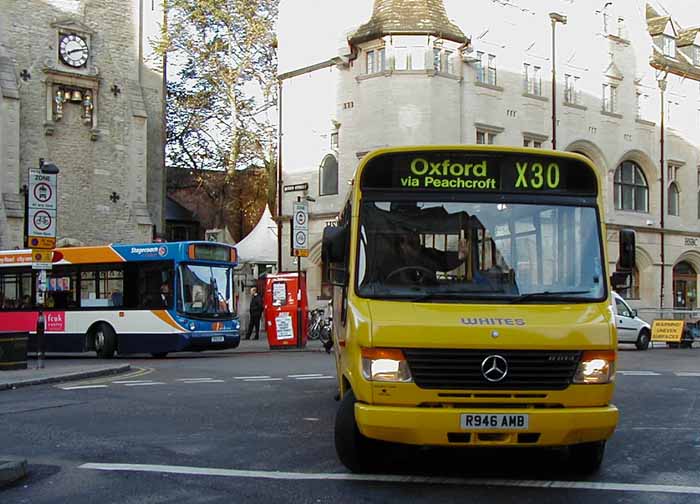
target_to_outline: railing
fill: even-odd
[[[662,309],[656,308],[638,308],[637,311],[640,318],[649,323],[656,319],[673,320],[681,320],[694,322],[700,318],[700,308],[690,309],[676,309],[666,308]]]

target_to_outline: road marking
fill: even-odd
[[[90,389],[103,388],[107,388],[107,385],[81,385],[83,386],[79,386],[59,387],[59,388],[63,390],[73,390]]]
[[[681,377],[700,377],[700,372],[676,372],[675,375]]]
[[[163,382],[139,382],[135,383],[131,383],[123,384],[128,387],[140,386],[161,385],[165,385],[165,383]]]
[[[209,379],[207,380],[191,380],[193,381],[183,380],[182,383],[185,384],[199,384],[218,383],[222,383],[226,382],[223,380]]]
[[[150,383],[154,380],[120,380],[116,381],[112,381],[111,383],[118,384],[125,384],[144,383]]]
[[[661,374],[653,371],[618,371],[617,373],[624,375],[633,376],[658,376]]]
[[[315,377],[324,376],[321,374],[296,374],[294,375],[287,375],[287,377],[292,378],[298,378],[311,377]]]
[[[315,376],[301,377],[295,379],[297,380],[311,380],[330,379],[335,379],[335,376],[325,375],[327,376]]]
[[[253,378],[242,380],[245,382],[257,382],[276,381],[280,381],[283,379],[281,378],[276,378],[267,377],[263,378]]]
[[[268,375],[259,375],[257,376],[239,376],[233,377],[234,379],[239,380],[255,379],[270,378],[270,376]]]
[[[117,464],[85,463],[78,468],[106,471],[123,471],[194,475],[283,480],[321,480],[429,484],[531,488],[592,490],[650,493],[691,494],[700,495],[700,486],[639,484],[587,481],[516,480],[489,478],[470,478],[388,475],[374,475],[339,473],[311,473],[241,470],[199,467],[137,464]]]
[[[209,381],[214,379],[212,378],[184,378],[180,379],[175,380],[177,381]]]

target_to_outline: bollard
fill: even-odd
[[[39,311],[37,322],[37,369],[44,369],[44,343],[45,323],[45,319],[43,311]]]

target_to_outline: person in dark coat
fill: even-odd
[[[263,304],[261,295],[258,292],[256,287],[252,287],[250,291],[251,297],[249,308],[249,322],[247,331],[246,340],[250,339],[254,328],[256,336],[252,339],[259,340],[259,326],[263,308]]]

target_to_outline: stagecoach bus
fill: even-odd
[[[600,467],[606,442],[618,422],[618,410],[612,403],[616,358],[616,331],[611,309],[611,290],[606,253],[603,196],[598,172],[588,159],[576,154],[532,149],[483,146],[389,148],[369,153],[360,163],[338,225],[324,230],[323,257],[329,264],[333,285],[334,339],[340,401],[335,424],[335,447],[340,460],[353,471],[370,470],[384,442],[457,447],[565,447],[577,469],[589,472]],[[620,232],[621,264],[628,268],[633,264],[633,232]]]
[[[147,353],[164,358],[169,352],[211,350],[234,348],[239,344],[239,320],[235,311],[233,272],[236,262],[236,250],[231,245],[209,242],[175,242],[64,248],[55,249],[53,268],[48,272],[44,306],[45,320],[45,350],[49,352],[78,352],[95,351],[100,358],[111,358],[114,354]],[[27,250],[0,251],[0,331],[30,331],[29,351],[36,351],[38,269],[33,271],[31,251]]]

